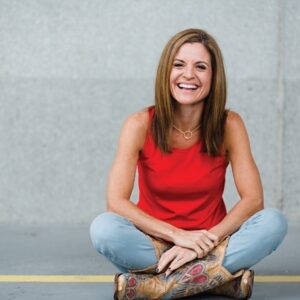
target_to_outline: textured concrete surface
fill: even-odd
[[[0,229],[1,242],[0,253],[0,275],[112,275],[118,270],[92,248],[88,234],[88,225],[72,226],[53,225],[48,227],[44,226],[26,226],[8,225],[1,224]],[[83,299],[112,299],[113,289],[113,283],[23,283],[17,282],[5,283],[0,281],[0,300],[11,300],[51,299],[56,300]],[[300,249],[299,226],[291,225],[287,236],[278,250],[253,267],[257,275],[300,275],[300,263],[298,257]],[[252,299],[260,300],[265,299],[299,299],[300,287],[300,282],[273,283],[256,282]],[[213,299],[223,299],[214,297]]]
[[[227,71],[229,92],[228,106],[242,115],[249,131],[253,152],[261,173],[265,191],[266,205],[281,208],[291,221],[299,219],[300,213],[299,183],[300,179],[298,152],[300,140],[299,95],[299,59],[300,3],[296,0],[243,1],[237,0],[185,0],[148,1],[122,0],[111,1],[99,0],[71,0],[57,1],[30,0],[16,1],[0,0],[0,140],[0,222],[31,223],[86,223],[105,208],[105,186],[107,173],[113,158],[121,125],[127,115],[153,103],[153,85],[157,63],[163,47],[169,38],[180,30],[191,27],[205,28],[217,38],[223,52]],[[229,208],[238,199],[229,169],[225,197]],[[136,189],[131,199],[137,199]]]
[[[300,40],[297,31],[293,30],[300,24],[300,1],[288,1],[285,3],[283,28],[282,45],[283,67],[282,86],[284,114],[283,117],[284,127],[282,149],[284,159],[282,163],[282,189],[283,207],[290,219],[299,220],[300,192],[300,188],[299,184],[300,180],[300,161],[298,153],[300,137],[299,121],[300,111],[300,95],[299,91],[300,83],[300,63],[299,58]]]

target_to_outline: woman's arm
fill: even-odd
[[[259,210],[263,209],[263,191],[259,172],[252,155],[248,135],[242,119],[237,113],[229,112],[226,123],[225,130],[225,138],[224,142],[226,151],[230,162],[235,183],[240,199],[236,205],[232,208],[224,219],[218,224],[209,230],[212,233],[218,236],[220,240],[236,231],[240,227],[242,223]]]
[[[138,208],[133,202],[129,201],[132,192],[136,170],[136,167],[140,151],[143,147],[146,135],[148,122],[148,112],[139,112],[129,117],[126,121],[121,131],[117,154],[109,174],[107,190],[107,209],[116,213],[128,219],[140,229],[146,233],[155,237],[164,239],[180,246],[192,249],[196,252],[199,258],[206,254],[210,250],[212,249],[217,242],[217,237],[207,231],[191,232],[179,229],[167,223],[153,217]]]
[[[146,136],[148,117],[144,114],[148,112],[140,112],[132,115],[127,119],[121,131],[117,153],[116,157],[113,163],[108,177],[107,196],[107,209],[123,216],[131,221],[142,230],[151,235],[168,240],[170,240],[170,232],[174,230],[173,226],[158,220],[145,213],[129,200],[131,195],[134,183],[136,168],[139,152],[142,149]]]

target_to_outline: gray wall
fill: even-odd
[[[96,0],[0,0],[0,171],[0,222],[37,223],[59,222],[74,223],[89,222],[97,214],[105,209],[105,187],[107,173],[115,152],[120,127],[127,115],[153,103],[153,84],[157,63],[163,47],[171,36],[182,29],[193,27],[204,28],[215,36],[223,51],[228,77],[229,96],[228,106],[241,114],[245,121],[250,136],[253,152],[263,180],[266,205],[281,208],[292,221],[300,217],[299,169],[300,123],[299,119],[300,53],[300,2],[296,0],[279,1],[271,0],[242,1],[238,0],[163,0],[118,0],[114,1]],[[238,199],[229,168],[225,196],[229,208]],[[136,188],[132,198],[137,199]]]

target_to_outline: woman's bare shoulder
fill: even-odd
[[[247,141],[248,140],[248,136],[246,128],[243,120],[239,113],[238,113],[234,111],[228,111],[226,120],[225,125],[225,145],[227,150],[231,148],[237,143],[242,143]]]
[[[147,130],[148,129],[149,117],[148,109],[146,107],[145,109],[133,113],[128,116],[125,121],[123,127],[122,132],[122,136],[124,136],[129,142],[129,140],[133,142],[140,149],[143,147],[146,136]]]
[[[239,113],[230,110],[228,111],[227,112],[226,124],[225,122],[226,129],[228,127],[232,127],[241,125],[243,122],[242,118]]]
[[[145,127],[147,128],[149,120],[149,114],[147,108],[144,109],[133,113],[128,116],[125,122],[126,123],[130,123],[131,125],[141,129],[141,128]]]

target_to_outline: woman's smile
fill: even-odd
[[[182,83],[178,83],[177,86],[178,88],[183,90],[194,91],[198,89],[200,87],[196,84]]]

